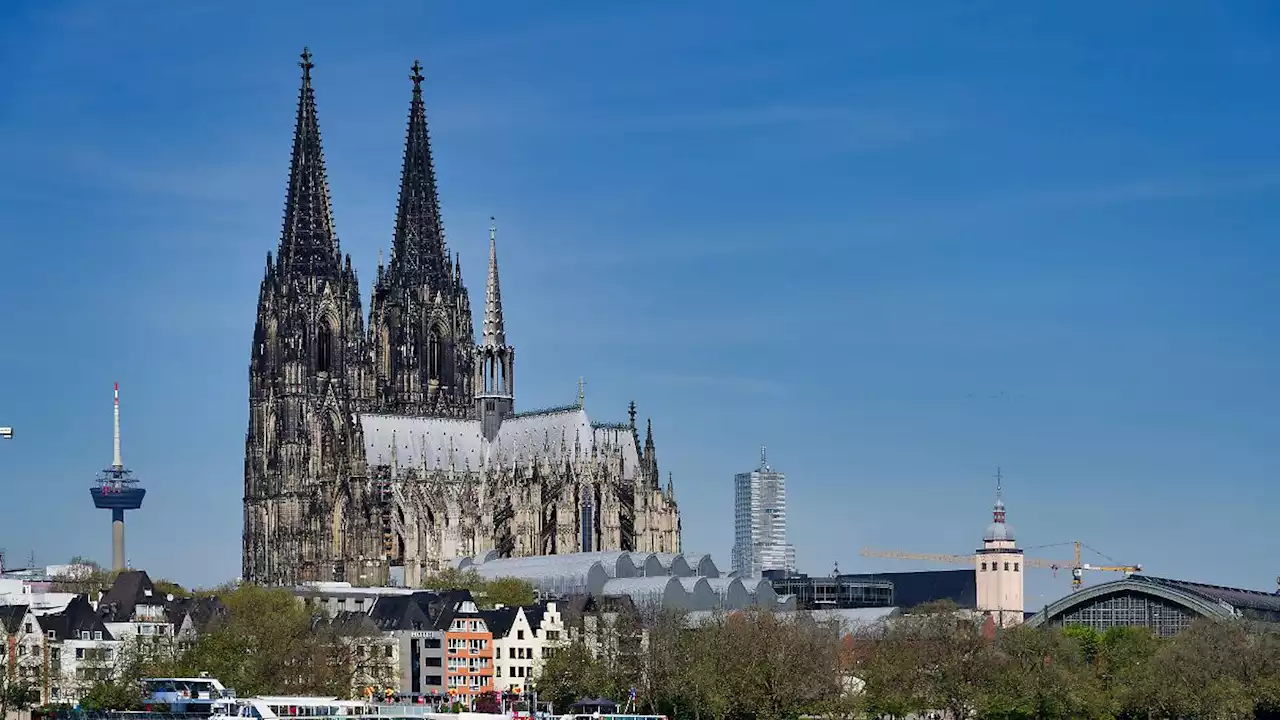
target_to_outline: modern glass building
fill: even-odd
[[[762,448],[759,469],[735,475],[735,536],[731,559],[732,570],[742,577],[760,577],[766,570],[779,570],[795,573],[795,548],[786,542],[786,475],[768,466],[766,451]]]

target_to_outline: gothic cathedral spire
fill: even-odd
[[[502,347],[506,344],[496,248],[496,224],[491,216],[490,239],[490,252],[488,272],[486,287],[486,299],[483,330],[483,345],[490,347]]]
[[[450,261],[445,243],[422,90],[421,64],[414,62],[410,76],[413,86],[390,265],[374,286],[369,323],[374,362],[376,396],[372,411],[435,417],[468,417],[473,414],[474,328],[469,299],[456,265]]]
[[[496,225],[491,217],[490,238],[490,254],[487,280],[482,342],[476,347],[477,367],[473,385],[476,390],[476,410],[482,421],[484,435],[491,440],[495,437],[502,420],[514,412],[514,348],[506,344],[496,248]]]
[[[345,537],[342,519],[350,514],[351,478],[364,476],[361,429],[351,418],[363,406],[365,394],[361,385],[368,363],[358,281],[348,258],[343,259],[334,230],[311,79],[311,53],[302,51],[302,79],[282,234],[275,264],[269,262],[262,281],[249,372],[249,421],[245,450],[243,578],[251,583],[292,584],[300,578],[344,579],[366,566],[362,563],[376,550],[370,539]],[[300,501],[304,486],[310,500]]]
[[[435,293],[451,286],[453,278],[445,242],[425,108],[422,95],[421,64],[415,61],[410,78],[413,84],[391,261],[390,272],[409,284],[427,286]]]
[[[341,268],[338,241],[334,230],[314,93],[311,81],[311,55],[305,47],[300,60],[302,75],[282,234],[277,257],[282,270],[300,272],[310,275],[323,274],[336,276]]]

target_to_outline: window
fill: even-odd
[[[77,660],[84,658],[84,648],[75,648],[76,651],[75,655]]]
[[[440,379],[440,349],[438,340],[434,332],[430,332],[428,336],[427,352],[428,379]]]
[[[332,362],[332,332],[327,321],[322,321],[318,332],[317,345],[317,363],[316,367],[319,372],[329,372]]]
[[[494,659],[502,659],[502,647],[498,646],[495,646],[494,655]]]
[[[981,566],[981,571],[987,571],[987,563],[982,561]]]
[[[428,638],[424,640],[423,647],[430,649],[437,649],[441,648],[441,640],[438,638]]]
[[[393,658],[393,646],[385,646],[385,658]]]
[[[1010,563],[1005,561],[1004,566],[1004,570],[1009,572],[1010,568]]]
[[[440,657],[436,656],[431,656],[429,657],[425,657],[423,661],[423,665],[427,667],[442,667],[442,661]]]
[[[558,641],[560,635],[559,631],[546,631],[546,640],[551,641]]]
[[[47,631],[47,638],[50,640],[56,640],[56,635],[55,631],[51,630]]]
[[[518,630],[517,633],[517,639],[520,640],[524,640],[525,636],[525,632],[522,630]]]
[[[102,631],[93,631],[93,639],[99,641],[103,639],[103,635]]]
[[[1014,564],[1014,572],[1018,572],[1020,567],[1020,563],[1016,562]]]

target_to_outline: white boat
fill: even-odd
[[[237,711],[234,717],[262,720],[305,720],[309,718],[327,718],[344,717],[348,718],[369,717],[377,715],[371,704],[364,701],[338,699],[334,697],[306,696],[257,696],[249,698],[242,698],[237,701]]]
[[[237,700],[237,709],[234,715],[215,715],[212,720],[330,720],[337,718],[349,720],[470,720],[511,720],[509,715],[470,712],[452,713],[439,712],[426,705],[396,705],[353,700],[344,700],[333,697],[287,696],[257,696]]]

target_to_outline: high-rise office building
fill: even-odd
[[[732,569],[743,577],[757,577],[767,570],[795,571],[795,548],[786,542],[786,476],[768,465],[765,447],[761,449],[760,467],[754,471],[735,475],[735,541],[732,553]]]

